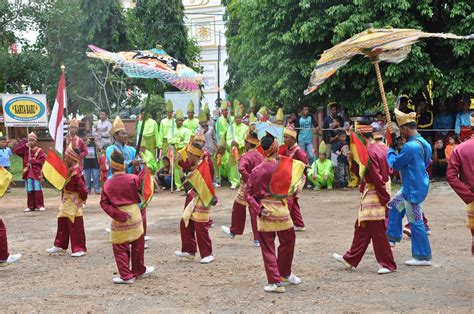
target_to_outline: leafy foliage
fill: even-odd
[[[286,109],[295,109],[306,103],[315,107],[337,100],[352,113],[359,113],[380,103],[380,97],[372,64],[363,58],[356,58],[330,78],[313,94],[303,97],[303,91],[307,86],[310,74],[321,53],[332,46],[369,27],[383,28],[389,26],[399,28],[415,28],[430,32],[451,32],[464,35],[474,32],[474,15],[470,1],[457,1],[403,0],[399,1],[383,0],[379,1],[359,0],[315,0],[245,1],[227,0],[227,14],[228,65],[230,78],[225,89],[234,98],[245,101],[255,96],[261,104],[272,105],[276,102],[283,103]],[[415,44],[407,60],[399,64],[380,64],[386,89],[396,95],[403,93],[418,95],[424,91],[428,80],[433,79],[435,97],[442,99],[464,93],[470,94],[474,93],[473,41],[434,40]]]

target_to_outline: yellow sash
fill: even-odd
[[[258,231],[265,232],[274,232],[278,231],[287,230],[293,228],[293,224],[288,207],[288,203],[287,199],[264,198],[261,201],[263,207],[270,213],[268,216],[264,216],[258,217],[257,221],[257,225]]]
[[[203,203],[202,203],[197,194],[195,194],[195,195],[185,208],[182,215],[182,218],[185,224],[185,227],[187,227],[189,223],[189,220],[192,220],[196,222],[208,222],[210,217],[209,210],[209,208],[204,207]]]
[[[59,218],[63,217],[67,217],[73,224],[76,217],[83,217],[83,212],[82,210],[84,202],[79,196],[78,193],[70,192],[65,190],[62,199],[62,203],[59,208],[59,213],[57,217]]]
[[[470,202],[472,203],[468,204],[466,209],[467,211],[467,227],[470,229],[474,229],[474,202]]]
[[[141,213],[138,204],[130,204],[132,205],[120,206],[119,208],[121,211],[126,212],[131,216],[126,222],[119,222],[115,220],[112,220],[111,227],[110,239],[113,244],[120,244],[129,243],[134,241],[138,239],[144,232],[144,231]]]

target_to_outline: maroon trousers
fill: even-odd
[[[41,191],[33,191],[31,192],[27,192],[27,205],[29,209],[33,210],[38,209],[42,207],[44,207],[44,203],[43,192]]]
[[[378,263],[383,267],[393,271],[397,268],[386,234],[385,224],[383,220],[371,221],[366,221],[363,225],[359,226],[357,220],[356,220],[354,232],[354,236],[351,248],[346,253],[342,258],[354,267],[357,267],[362,259],[371,241],[373,246],[375,256]]]
[[[288,207],[290,211],[290,215],[295,226],[298,227],[303,227],[305,226],[301,212],[299,205],[298,200],[299,199],[294,196],[292,196],[288,198]]]
[[[180,226],[182,246],[181,251],[188,253],[193,254],[197,253],[196,242],[198,247],[201,258],[203,258],[212,255],[212,243],[211,239],[209,235],[209,222],[196,222],[190,219],[188,226],[186,227],[183,219],[181,219]]]
[[[144,262],[144,247],[145,243],[143,234],[138,239],[130,243],[118,244],[112,244],[115,259],[118,271],[121,279],[125,280],[129,280],[145,273],[146,269]],[[131,270],[130,267],[130,261],[131,263]]]
[[[276,232],[259,232],[260,245],[264,262],[267,279],[269,284],[281,283],[281,277],[286,277],[290,275],[294,253],[296,236],[293,228]],[[278,250],[278,257],[275,250],[275,239],[277,235],[280,243]]]
[[[244,231],[246,219],[246,206],[245,206],[235,201],[234,202],[232,210],[232,214],[230,232],[236,235],[242,235]],[[254,240],[258,240],[257,217],[249,210],[250,217],[253,235]]]
[[[71,249],[72,253],[81,252],[87,252],[86,245],[86,239],[84,229],[83,217],[76,217],[73,224],[69,218],[63,217],[59,217],[57,220],[57,232],[56,237],[54,242],[54,246],[59,247],[66,250],[69,244],[69,239],[71,243]]]
[[[7,260],[9,256],[7,239],[6,228],[1,218],[0,221],[0,261],[5,261]]]

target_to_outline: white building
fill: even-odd
[[[220,99],[226,99],[223,87],[228,78],[227,68],[224,63],[227,57],[225,35],[225,27],[223,19],[225,9],[220,0],[182,0],[185,11],[185,23],[189,30],[190,36],[196,40],[201,50],[201,60],[197,63],[203,70],[203,78],[205,82],[203,104],[207,102],[212,112],[215,107],[216,101],[218,97],[218,92],[220,92]],[[218,52],[220,49],[220,62]]]

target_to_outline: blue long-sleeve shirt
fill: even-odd
[[[409,138],[398,154],[392,147],[388,150],[387,160],[390,167],[401,172],[402,184],[401,192],[405,199],[412,203],[422,203],[425,199],[428,193],[429,187],[429,177],[426,168],[429,166],[432,153],[431,147],[422,136],[418,134]],[[424,154],[422,147],[423,144]]]
[[[133,166],[130,162],[135,158],[136,152],[135,148],[132,147],[127,145],[123,145],[119,142],[115,142],[115,143],[107,148],[106,152],[106,156],[107,162],[109,166],[108,174],[108,178],[112,178],[112,173],[110,165],[111,155],[113,154],[114,150],[116,150],[121,153],[124,157],[125,161],[125,167],[126,165],[125,171],[128,175],[133,173]]]
[[[456,117],[455,128],[455,133],[459,135],[462,126],[469,127],[470,127],[470,111],[466,112],[461,112],[457,113]]]

